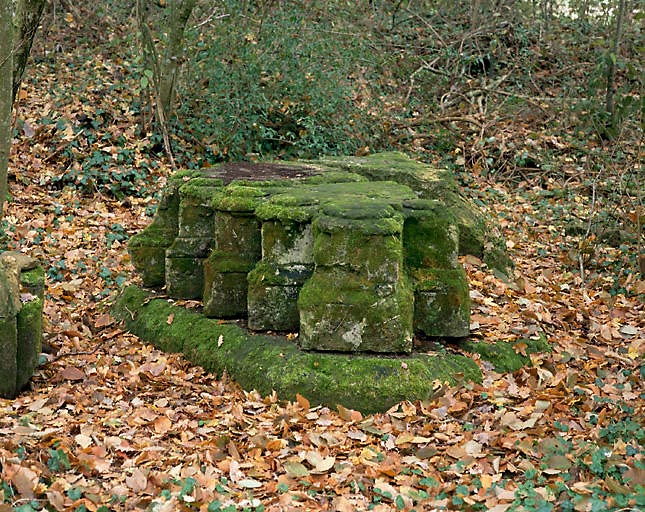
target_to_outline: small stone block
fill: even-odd
[[[206,279],[208,286],[204,286],[204,314],[209,317],[226,318],[237,318],[246,316],[247,312],[247,293],[248,285],[246,272],[215,272]]]
[[[17,350],[17,327],[15,317],[4,318],[0,317],[0,350],[2,354],[0,358],[0,397],[12,399],[17,394],[18,390],[16,386],[17,378],[17,364],[15,355]]]
[[[201,299],[203,295],[204,283],[203,262],[204,258],[178,257],[167,257],[165,267],[165,279],[167,292],[170,297],[184,299]]]
[[[27,384],[33,374],[35,368],[37,367],[42,346],[42,319],[43,303],[40,298],[34,296],[30,301],[23,303],[22,307],[16,318],[17,332],[16,355],[16,389],[20,390]]]
[[[251,330],[284,331],[297,332],[299,327],[299,314],[297,306],[297,301],[301,286],[267,286],[249,289],[248,302],[248,326]]]
[[[179,213],[179,236],[183,238],[208,238],[213,237],[214,231],[214,219],[215,213],[212,208],[201,205],[195,205],[182,200]]]
[[[300,314],[300,347],[307,350],[322,350],[356,352],[388,352],[395,353],[410,352],[412,348],[413,316],[413,295],[409,286],[402,280],[398,283],[373,283],[369,285],[355,275],[334,270],[328,272],[317,268],[313,276],[302,288],[298,303]]]
[[[311,224],[306,224],[295,222],[284,222],[273,220],[269,220],[262,223],[262,259],[266,262],[272,262],[283,265],[296,264],[309,264],[313,263],[313,249],[314,241]]]
[[[215,249],[224,252],[229,252],[249,260],[256,261],[260,259],[261,249],[260,223],[256,217],[245,215],[234,215],[223,212],[218,212],[215,217],[214,238]]]
[[[468,336],[470,327],[470,299],[467,278],[462,268],[454,270],[436,270],[424,272],[423,280],[416,282],[414,313],[414,326],[415,330],[427,336],[442,337],[461,337]]]

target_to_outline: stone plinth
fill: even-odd
[[[165,286],[169,296],[180,299],[202,299],[206,316],[217,318],[246,318],[250,330],[299,332],[298,342],[301,349],[343,352],[411,353],[413,336],[463,337],[469,333],[469,295],[465,273],[457,260],[463,218],[473,219],[473,212],[456,211],[445,202],[440,183],[454,204],[455,188],[443,171],[430,174],[430,168],[395,155],[391,166],[379,158],[372,167],[350,158],[344,168],[338,161],[285,164],[242,164],[242,170],[229,164],[202,171],[179,173],[169,181],[158,213],[149,228],[131,240],[128,251],[146,286]]]
[[[16,252],[5,252],[0,255],[0,354],[0,397],[13,398],[29,381],[38,363],[42,340],[42,319],[44,288],[44,272],[36,260]]]

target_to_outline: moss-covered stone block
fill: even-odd
[[[335,268],[326,269],[318,267],[302,288],[298,302],[300,314],[300,347],[306,350],[318,350],[360,352],[381,352],[399,353],[410,352],[412,348],[412,340],[413,298],[412,289],[402,276],[399,282],[370,282],[360,274]]]
[[[412,272],[411,274],[415,293],[414,329],[418,332],[430,337],[463,337],[468,336],[470,329],[470,300],[467,276],[462,268],[450,270],[438,269]]]
[[[247,316],[247,276],[261,256],[260,220],[244,211],[218,210],[215,219],[215,226],[213,243],[214,249],[204,264],[204,314],[213,317],[230,318]],[[223,197],[215,204],[218,208],[224,208]],[[235,209],[240,210],[242,205],[237,205]]]
[[[151,226],[139,235],[132,238],[128,245],[128,250],[133,265],[138,272],[142,279],[144,286],[151,287],[162,286],[165,282],[165,263],[166,251],[177,235],[177,230],[173,231],[158,229]]]
[[[20,274],[20,284],[23,291],[33,296],[37,297],[42,301],[44,300],[45,280],[45,272],[42,266],[39,265],[32,268],[22,270]]]
[[[271,262],[261,261],[248,275],[248,325],[250,329],[255,330],[287,331],[294,332],[299,330],[299,314],[297,302],[302,286],[310,277],[313,271],[313,264],[297,264],[281,265]]]
[[[22,389],[29,381],[34,371],[37,366],[42,348],[42,333],[43,303],[41,298],[33,296],[22,304],[22,307],[16,318],[16,389]]]
[[[213,265],[209,264],[210,260],[206,260],[204,267],[204,295],[203,300],[204,310],[204,314],[209,317],[226,318],[242,318],[247,316],[247,291],[248,287],[247,278],[247,271],[239,272],[232,271],[220,272],[213,269]]]
[[[0,358],[0,397],[5,398],[14,398],[18,392],[17,385],[17,377],[18,373],[16,356],[17,350],[17,326],[15,317],[0,317],[0,349],[3,355]]]
[[[13,398],[28,383],[38,363],[42,338],[42,321],[44,286],[44,270],[34,259],[17,252],[8,251],[0,254],[0,354],[0,397]]]
[[[179,188],[185,179],[189,179],[194,175],[189,172],[179,172],[170,180],[163,191],[152,223],[142,232],[132,237],[128,244],[128,250],[133,265],[141,276],[144,286],[153,287],[162,286],[165,282],[165,252],[177,236],[178,232],[179,206]]]
[[[215,212],[210,205],[199,200],[200,198],[188,195],[183,195],[180,205],[179,216],[179,236],[182,238],[214,238],[214,233]],[[196,189],[187,188],[188,191],[192,192]],[[202,190],[201,186],[197,190]],[[182,187],[181,191],[185,190]]]
[[[458,259],[459,233],[454,216],[437,201],[417,200],[404,203],[405,221],[403,230],[405,263],[408,268],[415,269],[428,268],[433,269],[452,269],[461,268]]]

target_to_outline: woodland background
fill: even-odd
[[[127,2],[102,0],[89,3],[47,2],[13,112],[12,141],[0,249],[18,249],[40,258],[47,270],[46,352],[30,389],[14,401],[0,401],[0,511],[69,510],[532,510],[637,510],[645,507],[643,391],[645,337],[643,115],[642,6],[628,0],[532,1],[190,1]],[[123,332],[109,315],[106,305],[120,286],[134,279],[126,250],[127,238],[149,224],[166,177],[177,168],[196,168],[227,160],[311,158],[327,154],[363,154],[394,149],[453,171],[468,195],[501,223],[516,270],[511,279],[502,278],[472,256],[463,259],[472,286],[472,338],[484,343],[546,334],[554,352],[533,357],[532,367],[504,375],[483,364],[484,383],[441,388],[424,402],[400,404],[385,414],[364,418],[357,411],[311,408],[305,396],[290,404],[241,390],[224,376],[207,375],[175,355],[163,354]]]

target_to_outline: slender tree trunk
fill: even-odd
[[[7,185],[9,154],[11,143],[12,90],[13,84],[12,80],[13,68],[13,27],[12,23],[13,13],[13,0],[0,0],[0,221],[2,220],[4,203],[7,193]]]
[[[171,2],[171,9],[168,46],[167,44],[161,66],[161,71],[159,97],[167,119],[172,115],[177,75],[183,59],[183,44],[185,28],[196,3],[196,0],[182,0]]]
[[[12,100],[15,100],[24,72],[31,49],[34,37],[40,22],[46,0],[20,0],[16,2],[16,9],[14,17],[14,43]]]
[[[168,41],[162,57],[160,57],[146,17],[147,7],[147,0],[137,0],[137,18],[142,41],[146,69],[150,69],[153,74],[152,79],[156,105],[155,110],[157,119],[162,133],[166,153],[173,168],[174,163],[169,136],[169,121],[173,113],[176,81],[178,72],[183,60],[183,44],[185,28],[195,6],[197,0],[172,0],[170,14],[168,22]]]
[[[606,78],[607,78],[606,93],[606,111],[609,117],[609,124],[610,128],[614,128],[616,123],[614,94],[615,92],[615,75],[616,63],[618,56],[621,41],[623,20],[625,16],[626,0],[619,0],[618,10],[615,15],[615,29],[612,43],[612,47],[610,52]]]

